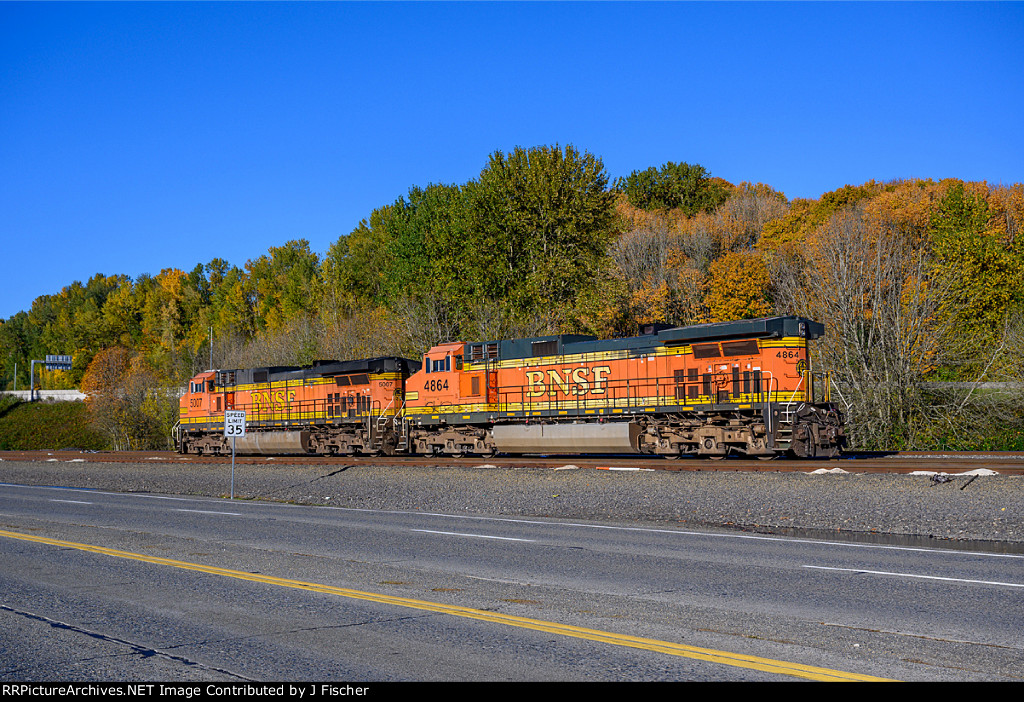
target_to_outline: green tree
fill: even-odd
[[[28,313],[21,311],[0,324],[0,361],[3,365],[3,371],[2,380],[4,389],[12,389],[16,381],[19,388],[28,389],[29,370],[24,359],[29,358],[29,351],[31,331],[28,320]],[[17,382],[15,378],[15,366],[17,366]]]
[[[600,160],[590,154],[556,146],[493,153],[478,179],[462,185],[433,185],[411,188],[407,195],[377,210],[329,249],[322,268],[324,300],[329,302],[331,325],[347,310],[365,309],[367,305],[388,305],[402,320],[412,338],[458,335],[463,325],[470,329],[516,327],[516,320],[534,319],[541,308],[570,309],[578,294],[599,276],[616,221],[608,180]]]
[[[470,187],[472,240],[468,245],[482,269],[482,292],[491,299],[503,301],[515,312],[526,312],[571,303],[600,272],[608,246],[616,229],[613,193],[607,190],[608,179],[600,159],[587,152],[581,153],[572,146],[555,147],[517,148],[507,155],[499,151],[492,154],[477,183]]]
[[[634,171],[628,176],[617,181],[614,188],[625,193],[632,205],[646,210],[679,209],[688,217],[703,211],[712,212],[728,198],[728,188],[715,181],[704,167],[695,164],[667,162],[659,169],[652,167],[642,171]]]
[[[255,299],[249,279],[245,272],[236,266],[226,271],[221,282],[213,292],[211,304],[211,319],[217,336],[227,334],[248,339],[254,336],[258,328]]]
[[[963,330],[961,340],[966,356],[974,356],[985,349],[999,345],[1008,315],[1015,310],[1024,310],[1024,246],[1018,238],[1007,237],[1002,229],[992,226],[990,209],[983,193],[967,189],[963,182],[955,182],[941,199],[931,219],[929,231],[934,252],[938,259],[938,274],[951,283],[954,295],[943,312],[954,317],[956,326]]]
[[[247,291],[252,295],[258,328],[280,329],[296,318],[310,314],[315,310],[316,292],[319,288],[319,257],[310,250],[308,240],[292,240],[280,247],[270,247],[269,254],[247,262],[248,282]]]
[[[381,304],[392,304],[404,298],[441,297],[444,301],[453,303],[466,297],[476,277],[467,245],[467,200],[460,185],[430,185],[425,188],[412,187],[407,197],[401,197],[392,204],[377,209],[351,233],[335,242],[325,257],[323,271],[328,297],[338,304],[345,299],[356,299]]]

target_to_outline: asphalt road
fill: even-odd
[[[0,489],[0,680],[350,680],[752,681],[873,677],[909,680],[1020,680],[1024,675],[1024,556],[804,539],[640,524],[340,508],[7,485]]]

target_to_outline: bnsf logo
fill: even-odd
[[[268,391],[262,392],[252,392],[251,399],[254,409],[258,410],[262,408],[271,409],[277,408],[282,409],[295,400],[295,391],[277,391],[272,393]]]
[[[567,369],[540,371],[527,371],[527,396],[532,397],[539,397],[549,393],[553,395],[558,391],[566,395],[606,394],[607,384],[611,369],[608,365],[603,367]]]

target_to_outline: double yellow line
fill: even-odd
[[[731,666],[818,681],[887,681],[882,678],[716,650],[695,647],[664,641],[633,636],[439,603],[386,595],[216,567],[118,550],[98,546],[0,530],[0,536],[99,554],[266,584],[421,610],[615,645],[644,650]]]

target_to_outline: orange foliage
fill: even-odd
[[[115,392],[119,385],[122,378],[130,369],[132,362],[131,352],[122,347],[113,347],[102,350],[96,354],[84,373],[81,383],[81,391],[87,395],[86,402],[92,407]]]

